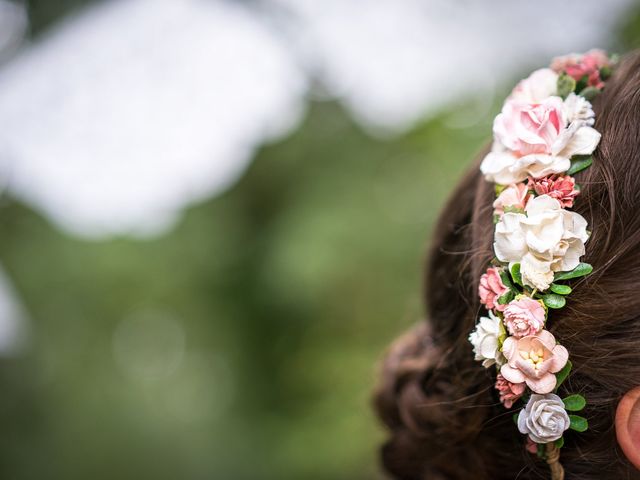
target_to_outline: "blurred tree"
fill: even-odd
[[[25,480],[130,479],[368,479],[377,477],[376,448],[383,436],[368,407],[376,360],[392,337],[421,317],[420,280],[424,245],[442,202],[460,174],[487,139],[494,110],[465,129],[454,128],[447,112],[398,138],[376,139],[364,134],[335,103],[314,103],[303,126],[291,137],[260,149],[249,171],[231,191],[189,210],[177,229],[164,237],[146,241],[123,239],[91,243],[66,236],[27,208],[5,197],[0,212],[0,258],[26,304],[33,321],[30,346],[21,357],[0,361],[0,425],[0,477]],[[32,0],[29,5],[36,35],[57,17],[85,2],[77,0],[54,2]],[[640,23],[623,28],[622,45],[632,45]]]

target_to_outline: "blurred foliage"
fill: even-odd
[[[187,478],[282,479],[373,478],[377,469],[376,446],[383,439],[368,405],[376,360],[390,339],[421,316],[420,281],[423,244],[444,196],[483,140],[472,132],[447,128],[440,118],[396,140],[375,140],[362,133],[334,103],[314,104],[303,127],[292,137],[262,149],[245,177],[229,193],[190,210],[177,229],[163,238],[147,241],[86,242],[64,236],[36,214],[8,200],[0,217],[0,255],[33,320],[32,347],[24,358],[4,364],[1,371],[5,392],[0,400],[0,422],[4,425],[2,477],[67,479],[94,478]],[[142,314],[161,321],[168,316],[185,334],[185,354],[177,368],[153,376],[135,366],[146,361],[162,361],[166,352],[128,353],[129,366],[119,361],[119,332]],[[163,335],[145,323],[151,341]],[[483,137],[488,123],[476,130]]]
[[[369,407],[377,360],[390,340],[422,316],[421,270],[425,242],[441,205],[463,170],[486,141],[497,105],[464,128],[454,128],[457,113],[445,113],[397,138],[377,139],[364,134],[335,103],[313,103],[302,127],[290,137],[261,149],[245,177],[226,194],[190,209],[175,230],[159,239],[89,242],[67,237],[34,212],[5,197],[0,214],[0,259],[28,310],[32,322],[29,347],[21,357],[0,361],[0,425],[0,477],[24,480],[127,479],[369,479],[378,477],[377,448],[385,437]],[[30,1],[35,31],[82,2],[73,0],[60,2]]]
[[[628,15],[625,15],[619,28],[619,35],[615,42],[615,46],[620,50],[621,54],[630,50],[640,48],[640,6],[629,11]]]
[[[30,24],[31,34],[36,35],[54,23],[62,17],[76,12],[83,7],[93,3],[97,3],[96,0],[24,0],[27,6]]]

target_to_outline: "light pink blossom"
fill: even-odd
[[[562,208],[572,208],[575,198],[580,192],[575,187],[575,182],[574,178],[568,175],[562,176],[551,175],[546,177],[537,179],[530,177],[528,185],[532,186],[537,195],[548,195],[553,198],[557,199],[560,203]]]
[[[495,387],[499,391],[500,400],[506,408],[511,408],[515,402],[522,396],[525,390],[525,383],[513,383],[508,381],[498,372]]]
[[[526,438],[526,445],[525,447],[528,452],[532,454],[537,454],[537,449],[538,447],[536,443],[528,436]]]
[[[568,121],[565,117],[563,100],[556,96],[551,96],[538,103],[530,103],[517,100],[509,100],[505,103],[501,112],[494,121],[494,134],[496,139],[505,147],[513,152],[518,156],[526,156],[535,154],[552,155],[557,142],[562,141],[561,134],[567,126]]]
[[[543,328],[546,317],[546,313],[544,308],[540,302],[529,297],[523,297],[509,303],[504,310],[504,322],[510,334],[517,338],[534,335],[538,333]]]
[[[487,269],[486,273],[481,276],[478,291],[481,303],[485,305],[488,310],[494,310],[502,311],[507,306],[505,305],[498,304],[498,299],[510,290],[504,284],[500,276],[500,269],[496,267],[492,267]]]
[[[531,196],[528,185],[522,183],[516,183],[518,184],[513,184],[503,190],[493,203],[494,210],[494,214],[501,217],[504,213],[505,207],[512,207],[524,210]]]
[[[530,103],[538,103],[552,95],[556,95],[558,74],[549,68],[543,68],[533,72],[530,76],[520,81],[513,90],[507,100],[518,100]]]
[[[555,58],[552,62],[551,69],[559,73],[564,71],[570,76],[577,81],[581,80],[586,75],[588,80],[587,85],[599,88],[603,88],[604,84],[600,76],[600,69],[611,65],[610,61],[607,55],[603,50],[594,49],[582,55],[578,54],[573,54]]]
[[[556,385],[556,378],[554,374],[560,371],[568,361],[568,352],[566,348],[560,345],[556,345],[555,337],[546,330],[542,330],[536,335],[521,338],[509,337],[505,339],[503,346],[503,353],[507,361],[501,368],[500,372],[506,380],[515,383],[525,382],[534,393],[543,394],[552,392]]]

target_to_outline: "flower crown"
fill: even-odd
[[[497,376],[495,387],[505,408],[511,408],[521,400],[525,406],[514,417],[520,432],[527,435],[527,450],[546,460],[550,465],[553,479],[562,479],[565,473],[558,459],[564,432],[569,429],[581,432],[588,428],[588,421],[579,415],[567,413],[581,411],[587,402],[581,394],[574,394],[561,399],[555,392],[571,371],[569,353],[545,327],[550,311],[564,307],[572,288],[564,281],[588,275],[592,270],[591,265],[579,262],[590,234],[585,218],[570,210],[581,190],[572,175],[590,166],[601,135],[593,128],[594,114],[590,100],[601,92],[618,59],[600,50],[592,50],[583,55],[571,55],[554,59],[550,68],[537,70],[517,85],[505,102],[493,125],[494,141],[480,168],[486,179],[495,184],[496,199],[493,204],[495,229],[494,244],[495,259],[480,279],[478,296],[489,314],[480,318],[469,339],[474,348],[475,358],[488,368],[496,364]]]

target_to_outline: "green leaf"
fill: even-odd
[[[592,156],[576,156],[571,160],[571,165],[567,173],[569,175],[573,175],[589,167],[593,162]]]
[[[504,209],[504,213],[518,213],[522,214],[526,212],[525,211],[523,208],[511,205],[507,206],[504,206],[503,211]]]
[[[511,267],[510,272],[511,276],[514,282],[518,285],[523,286],[520,270],[520,263],[516,263]]]
[[[559,439],[554,442],[557,448],[559,449],[563,447],[564,445],[564,437],[560,437]]]
[[[514,413],[512,417],[513,420],[516,425],[518,424],[519,413]]]
[[[585,432],[588,428],[588,422],[586,418],[576,415],[569,415],[570,423],[570,428],[574,430],[580,432]]]
[[[507,187],[507,185],[504,185],[496,184],[494,188],[495,193],[496,197],[500,195]]]
[[[575,90],[576,84],[575,80],[570,76],[563,72],[558,78],[557,83],[557,90],[558,95],[564,99],[571,93]]]
[[[588,85],[588,81],[589,81],[588,75],[585,74],[576,82],[575,91],[580,92],[585,89]]]
[[[512,301],[515,295],[513,291],[514,290],[508,290],[507,292],[498,298],[497,303],[501,305],[503,305],[507,304]]]
[[[600,93],[600,89],[597,88],[592,86],[588,86],[586,87],[580,91],[579,95],[590,101],[594,98]]]
[[[581,411],[585,407],[586,403],[586,399],[582,395],[578,394],[574,394],[567,397],[563,399],[563,402],[567,411]]]
[[[505,269],[501,269],[499,274],[502,281],[505,286],[511,289],[515,289],[515,288],[512,282],[511,278]]]
[[[558,372],[554,375],[556,375],[556,384],[555,391],[557,391],[561,384],[565,381],[569,374],[572,368],[572,363],[569,359],[564,367]]]
[[[580,277],[585,276],[589,274],[593,271],[593,267],[587,263],[580,263],[577,267],[570,271],[566,272],[559,272],[554,275],[554,281],[571,279]]]
[[[550,287],[550,290],[555,293],[561,295],[568,295],[571,293],[572,289],[567,285],[562,285],[553,283]]]
[[[604,80],[608,79],[611,75],[612,74],[612,70],[609,66],[605,66],[599,69],[600,78],[603,80]]]
[[[537,456],[542,459],[544,459],[546,455],[546,444],[537,444]]]
[[[542,299],[544,303],[548,308],[555,309],[559,309],[564,307],[566,303],[566,299],[562,296],[554,293],[550,293],[548,294],[542,295]]]

